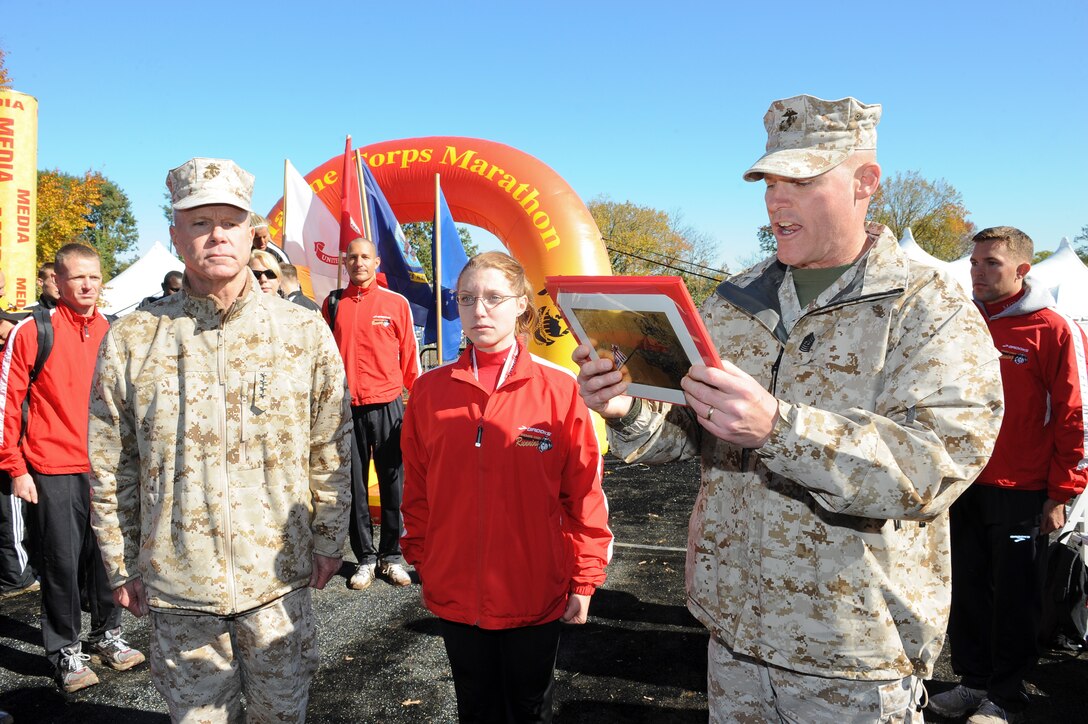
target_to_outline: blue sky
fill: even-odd
[[[39,98],[39,168],[101,171],[127,191],[139,223],[142,247],[169,237],[160,208],[166,171],[193,156],[228,156],[256,175],[255,208],[266,210],[279,200],[285,156],[303,173],[341,152],[347,132],[357,144],[432,135],[462,135],[502,142],[535,156],[555,169],[586,201],[600,195],[679,213],[685,223],[717,240],[723,261],[735,269],[756,252],[755,231],[765,220],[761,185],[744,183],[740,175],[761,153],[765,139],[761,118],[771,100],[801,93],[884,104],[878,152],[886,176],[911,169],[956,186],[979,227],[1010,223],[1030,233],[1039,249],[1050,249],[1088,224],[1088,65],[1083,50],[1088,31],[1088,2],[894,3],[793,3],[552,1],[547,3],[473,2],[178,3],[0,0],[0,39],[16,89]]]

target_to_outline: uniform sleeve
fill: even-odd
[[[310,427],[309,484],[313,507],[312,527],[315,553],[332,558],[340,558],[344,540],[347,534],[351,500],[350,477],[351,448],[350,437],[351,424],[350,399],[347,393],[344,369],[331,332],[326,324],[319,324],[317,335],[318,348],[314,361]]]
[[[404,482],[402,500],[403,527],[401,539],[401,550],[407,562],[415,567],[423,579],[422,565],[429,518],[429,506],[426,487],[426,473],[429,463],[429,450],[425,443],[426,436],[421,433],[420,427],[424,420],[420,411],[426,402],[417,396],[412,398],[406,406],[401,435],[401,445],[404,470]]]
[[[563,521],[564,531],[573,544],[575,562],[570,591],[575,594],[590,595],[605,581],[605,567],[611,560],[613,537],[608,525],[608,505],[601,485],[603,463],[594,429],[588,410],[576,391],[571,390],[571,407],[566,414],[567,443],[569,448],[560,488],[560,502],[564,511]]]
[[[139,452],[132,402],[128,395],[134,394],[124,375],[124,363],[112,330],[106,336],[100,348],[91,390],[88,429],[88,451],[92,470],[90,520],[96,536],[111,587],[116,588],[139,574],[138,564],[141,530],[140,526],[141,512]]]
[[[22,406],[27,394],[29,374],[37,354],[37,338],[36,327],[33,321],[24,321],[11,330],[4,352],[0,376],[3,392],[0,396],[0,403],[3,407],[3,425],[0,433],[0,469],[15,477],[26,474],[28,470],[19,442],[22,425]]]
[[[1086,354],[1088,339],[1080,325],[1061,314],[1060,321],[1065,327],[1057,336],[1058,343],[1051,378],[1048,382],[1050,413],[1054,431],[1054,449],[1051,454],[1048,475],[1048,497],[1063,504],[1083,491],[1088,480],[1088,444],[1085,417],[1088,410],[1088,360]]]
[[[627,417],[608,423],[608,434],[611,454],[627,462],[637,461],[648,465],[689,459],[699,454],[701,434],[700,429],[690,409],[684,406],[674,406],[667,403],[637,399]]]
[[[407,301],[403,300],[401,317],[399,323],[403,331],[400,341],[400,361],[403,381],[403,385],[410,393],[420,374],[420,366],[419,355],[411,311]]]
[[[768,469],[807,488],[821,506],[832,512],[878,519],[930,520],[943,513],[982,470],[990,456],[1001,424],[1003,398],[997,354],[981,316],[966,303],[956,306],[947,298],[922,291],[911,295],[898,312],[899,321],[891,337],[873,410],[855,408],[836,412],[780,400],[780,419],[767,443],[757,451]]]

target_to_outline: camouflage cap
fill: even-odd
[[[829,101],[806,94],[773,102],[763,118],[768,135],[765,154],[742,177],[747,181],[759,181],[767,174],[791,178],[809,178],[825,173],[843,162],[854,151],[876,149],[877,136],[876,128],[881,116],[881,104],[866,105],[852,97]]]
[[[233,160],[204,158],[197,157],[168,172],[166,184],[171,194],[173,210],[182,210],[210,204],[224,204],[251,211],[251,200],[255,176],[240,168]]]

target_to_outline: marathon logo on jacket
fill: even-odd
[[[1026,348],[1007,344],[1000,347],[1001,360],[1009,360],[1019,365],[1027,364],[1029,350]]]
[[[523,432],[515,439],[515,445],[519,447],[535,447],[542,453],[552,449],[554,445],[551,440],[551,432],[537,428],[523,426],[519,428]]]
[[[383,315],[375,315],[372,319],[372,325],[375,326],[390,327],[393,325],[393,321],[391,317]]]

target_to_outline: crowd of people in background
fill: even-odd
[[[537,315],[524,268],[506,253],[488,252],[470,259],[457,280],[456,300],[467,344],[457,360],[423,374],[407,300],[376,282],[381,260],[372,240],[354,238],[341,255],[349,284],[318,304],[301,290],[296,268],[274,253],[267,227],[251,208],[254,177],[228,159],[193,158],[166,175],[173,211],[171,238],[184,264],[133,312],[113,322],[96,309],[102,281],[98,255],[86,245],[67,244],[38,273],[39,303],[22,314],[0,314],[4,351],[0,380],[0,586],[6,596],[41,589],[42,647],[66,693],[97,684],[91,661],[125,671],[146,660],[124,638],[121,611],[151,618],[149,669],[175,721],[304,721],[317,660],[311,589],[322,589],[341,568],[346,537],[355,560],[346,586],[363,592],[379,577],[394,586],[420,585],[424,604],[439,620],[462,722],[551,721],[561,624],[584,624],[613,552],[600,449],[589,411],[605,418],[612,454],[650,464],[699,456],[703,477],[690,523],[686,583],[689,610],[709,629],[707,701],[711,722],[918,722],[926,711],[979,724],[1022,721],[1029,701],[1023,679],[1036,660],[1048,535],[1065,525],[1065,506],[1088,482],[1086,334],[1025,280],[1033,253],[1031,238],[1013,226],[988,227],[972,239],[973,301],[945,274],[907,259],[890,231],[865,219],[882,174],[875,150],[881,106],[802,95],[773,102],[764,117],[768,146],[743,178],[761,183],[777,254],[723,282],[702,307],[703,322],[722,354],[722,367],[694,365],[683,379],[683,406],[628,396],[629,379],[585,344],[573,353],[577,376],[532,354],[528,342]],[[948,633],[958,686],[931,697],[924,688]],[[372,525],[368,490],[372,463],[380,495],[379,531]],[[89,603],[91,627],[83,647],[80,598]]]

